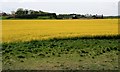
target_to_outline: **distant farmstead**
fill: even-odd
[[[88,14],[84,15],[76,14],[60,14],[56,16],[58,17],[56,18],[61,19],[77,19],[86,18],[90,19],[88,18],[99,19],[103,19],[103,15],[96,15],[98,14],[94,15]]]
[[[96,15],[98,14],[92,16],[94,17],[92,18],[97,19],[103,19],[103,15]]]

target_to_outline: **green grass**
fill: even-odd
[[[70,69],[75,70],[104,70],[117,70],[118,68],[118,52],[119,50],[118,45],[118,41],[119,37],[118,35],[116,36],[105,36],[99,37],[101,36],[89,37],[81,37],[67,38],[63,38],[61,39],[57,38],[46,40],[34,40],[26,42],[21,42],[3,43],[2,46],[3,46],[2,51],[3,64],[2,68],[5,70],[10,69],[14,70],[17,69],[40,70],[38,69],[45,70],[61,70],[65,69],[70,70]]]

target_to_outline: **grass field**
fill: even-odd
[[[118,43],[117,36],[115,40],[113,36],[111,39],[111,37],[107,39],[103,37],[104,38],[94,39],[94,36],[92,40],[92,38],[88,39],[84,38],[74,38],[54,39],[38,41],[39,40],[25,42],[9,43],[3,43],[3,64],[3,70],[9,70],[7,69],[14,70],[20,70],[18,69],[27,70],[67,70],[89,70],[118,70],[118,50],[120,51],[118,47]]]
[[[21,70],[19,69],[26,70],[76,70],[118,70],[118,51],[120,51],[118,47],[118,40],[120,36],[120,35],[116,35],[118,34],[118,23],[117,19],[98,19],[94,20],[3,20],[3,26],[2,30],[3,34],[2,38],[3,40],[2,47],[3,45],[2,52],[2,60],[3,58],[2,66],[3,70],[9,70],[7,69],[14,70]]]
[[[45,39],[57,37],[59,38],[60,37],[72,37],[77,36],[94,35],[109,35],[118,34],[118,20],[116,19],[104,19],[106,20],[102,19],[97,19],[99,20],[3,20],[2,23],[2,32],[3,38],[2,36],[3,42],[23,41],[35,40],[41,39]]]

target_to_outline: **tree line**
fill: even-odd
[[[8,14],[4,12],[0,13],[1,16],[5,19],[82,19],[80,18],[84,19],[82,18],[89,19],[102,19],[105,17],[103,15],[99,15],[95,14],[96,15],[87,14],[83,15],[79,14],[61,14],[57,15],[56,13],[52,13],[46,12],[39,10],[40,11],[31,10],[20,8],[19,8],[15,11],[11,11],[11,14]]]

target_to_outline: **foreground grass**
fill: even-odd
[[[120,36],[119,35],[117,36],[103,36],[87,37],[83,37],[65,38],[60,39],[56,38],[47,40],[34,40],[25,42],[21,42],[3,43],[2,53],[3,55],[3,70],[11,69],[12,70],[20,69],[37,70],[55,70],[70,69],[77,70],[75,69],[84,70],[99,70],[103,69],[108,70],[117,70],[118,68],[118,40]]]

